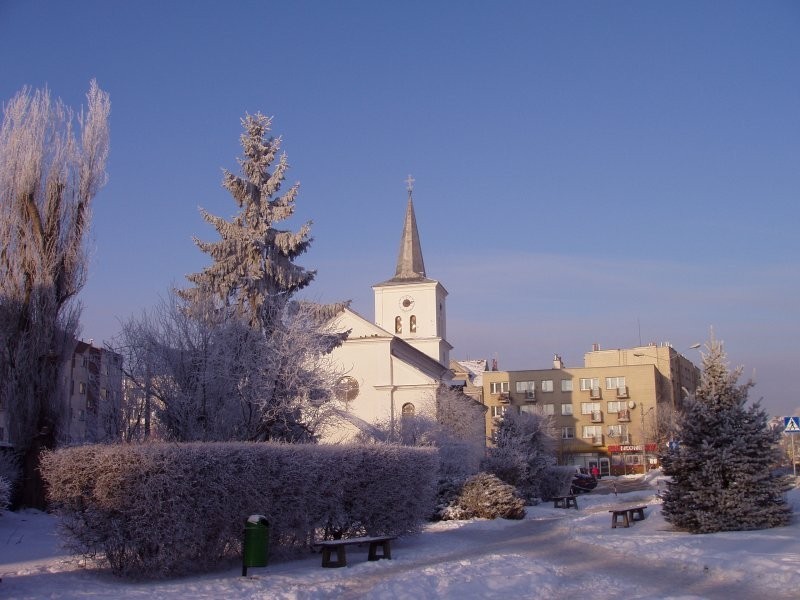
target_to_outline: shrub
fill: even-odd
[[[554,466],[544,470],[540,477],[539,488],[540,498],[545,501],[555,497],[567,495],[570,491],[571,483],[575,473],[575,466]]]
[[[0,476],[0,512],[6,510],[10,504],[12,487],[8,479],[4,477]]]
[[[524,501],[518,496],[514,487],[503,482],[494,475],[487,473],[480,473],[467,480],[456,500],[439,512],[440,518],[444,520],[460,520],[472,518],[484,518],[493,519],[497,518],[516,519],[521,519],[525,516]]]
[[[62,530],[71,549],[87,557],[104,558],[116,574],[167,576],[216,566],[240,553],[245,518],[252,514],[265,514],[271,525],[271,549],[280,557],[308,548],[314,540],[327,535],[398,534],[414,531],[431,512],[438,463],[435,450],[382,445],[362,446],[322,446],[238,442],[226,443],[159,444],[73,447],[46,454],[42,460],[42,471],[49,486],[50,498],[62,515]]]

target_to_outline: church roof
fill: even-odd
[[[394,277],[378,285],[401,284],[415,282],[431,282],[435,281],[426,277],[424,263],[412,199],[412,191],[409,187],[407,208],[398,256],[396,270]]]

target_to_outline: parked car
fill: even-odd
[[[582,467],[578,467],[571,483],[570,492],[572,494],[587,493],[596,488],[598,482],[596,478],[590,474],[586,468]]]

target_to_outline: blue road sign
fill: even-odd
[[[800,417],[796,416],[790,417],[784,417],[784,433],[800,433]]]

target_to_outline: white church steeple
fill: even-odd
[[[408,201],[394,278],[373,286],[375,298],[375,323],[398,336],[445,366],[449,365],[449,351],[452,347],[446,340],[446,312],[445,299],[448,293],[438,281],[427,279],[413,204],[413,178],[409,175],[407,181]]]

